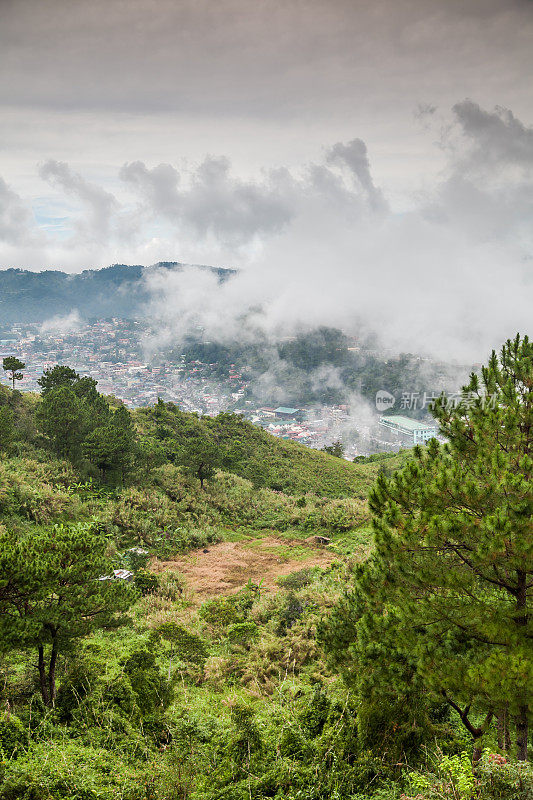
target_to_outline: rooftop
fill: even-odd
[[[423,422],[401,415],[388,415],[380,417],[380,423],[390,424],[407,429],[412,431],[438,427],[435,422]]]

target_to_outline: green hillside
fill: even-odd
[[[191,430],[200,432],[212,438],[223,451],[218,462],[223,469],[251,480],[256,487],[265,486],[291,494],[312,493],[326,497],[366,497],[378,473],[385,466],[392,471],[405,460],[405,455],[375,457],[366,464],[358,464],[331,456],[324,452],[312,449],[295,442],[274,437],[265,431],[234,414],[223,413],[214,418],[207,417],[199,418],[181,411],[172,403],[160,403],[153,408],[141,409],[135,413],[136,423],[141,434],[150,436],[160,442],[166,456],[172,460],[185,442]]]
[[[451,442],[354,463],[274,437],[232,414],[198,418],[167,403],[129,413],[118,400],[100,395],[94,382],[62,366],[44,375],[41,396],[0,389],[0,800],[267,800],[525,800],[533,790],[533,771],[527,761],[530,668],[531,538],[531,351],[527,342],[508,346],[505,370],[485,373],[494,402],[435,409]],[[524,574],[527,581],[522,606],[509,597]]]

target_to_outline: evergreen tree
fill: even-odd
[[[16,357],[12,356],[9,356],[3,359],[3,369],[7,372],[9,372],[13,390],[15,389],[15,382],[18,380],[22,380],[23,376],[22,370],[25,369],[26,364]]]
[[[71,388],[80,378],[79,374],[72,368],[65,365],[58,365],[45,369],[42,376],[37,381],[43,395],[53,390],[61,388]]]
[[[5,649],[26,649],[37,653],[39,686],[45,705],[53,705],[56,694],[56,671],[59,654],[67,653],[74,642],[94,629],[114,627],[122,621],[121,613],[127,609],[133,598],[131,587],[120,581],[98,580],[109,572],[109,563],[106,555],[107,541],[94,525],[80,524],[71,527],[58,524],[48,530],[33,530],[31,534],[23,535],[12,530],[0,529],[0,644]]]
[[[515,719],[518,759],[526,760],[528,721],[533,710],[533,484],[532,480],[533,398],[533,347],[528,338],[507,341],[498,358],[494,351],[480,378],[473,374],[458,404],[451,405],[441,398],[432,410],[448,443],[441,446],[433,439],[426,449],[415,448],[415,458],[401,471],[389,479],[381,475],[370,498],[376,544],[374,556],[359,576],[356,593],[367,598],[366,605],[349,603],[348,614],[357,614],[359,626],[368,630],[367,641],[379,636],[385,620],[394,612],[399,646],[414,655],[416,675],[457,713],[475,742],[474,759],[480,756],[481,739],[497,709],[508,708]],[[350,661],[352,644],[338,636],[331,649],[340,651],[337,657]]]
[[[89,376],[85,376],[81,377],[73,368],[65,365],[55,365],[54,367],[45,370],[37,382],[41,388],[41,392],[43,396],[52,391],[61,388],[71,388],[77,396],[93,403],[100,397],[96,389],[97,381]]]
[[[124,406],[120,406],[112,415],[108,423],[95,428],[86,438],[82,447],[84,455],[96,466],[100,469],[104,478],[111,472],[119,472],[122,480],[130,465],[133,451],[135,436],[130,414]]]
[[[210,431],[199,423],[190,426],[186,431],[181,445],[178,449],[176,462],[182,465],[187,473],[197,477],[202,489],[204,486],[204,482],[213,476],[215,469],[220,464],[220,448]]]
[[[80,447],[86,433],[88,421],[86,408],[84,404],[71,389],[64,386],[47,391],[37,411],[36,416],[40,429],[49,439],[55,452],[60,456],[74,460],[78,459],[80,454]]]
[[[328,453],[330,455],[340,458],[344,457],[345,450],[344,446],[341,441],[337,440],[330,445],[324,446],[321,451]]]

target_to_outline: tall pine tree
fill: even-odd
[[[358,614],[354,624],[367,643],[378,636],[386,618],[395,613],[398,644],[414,657],[416,673],[430,690],[444,699],[457,713],[474,740],[474,759],[479,757],[482,737],[497,710],[507,708],[515,720],[517,755],[521,761],[527,758],[528,723],[533,709],[533,453],[533,344],[520,336],[506,342],[499,357],[494,352],[480,377],[473,375],[454,406],[441,397],[432,411],[449,443],[441,445],[434,439],[424,449],[416,448],[414,458],[389,480],[381,475],[369,501],[374,516],[375,552],[370,562],[360,573],[356,592],[345,600],[342,613],[333,617],[330,647],[344,665],[357,658],[357,648],[343,633],[351,614]],[[368,600],[361,608],[361,595]]]

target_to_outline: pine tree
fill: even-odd
[[[61,388],[71,388],[80,378],[79,374],[72,368],[65,365],[56,364],[54,367],[45,369],[42,375],[37,381],[43,395],[53,390]]]
[[[343,444],[340,440],[336,440],[331,445],[327,445],[322,448],[322,451],[336,457],[340,458],[344,458],[345,449]]]
[[[84,455],[96,466],[100,469],[104,478],[110,472],[118,472],[122,480],[130,465],[132,458],[135,436],[133,425],[130,414],[124,406],[120,406],[109,418],[109,422],[94,429],[86,438],[82,447]]]
[[[518,759],[526,760],[528,720],[533,710],[533,484],[532,480],[533,400],[533,347],[527,338],[506,341],[499,358],[493,353],[480,378],[473,374],[456,406],[439,399],[432,411],[449,443],[441,445],[433,439],[425,449],[415,448],[415,458],[391,478],[380,476],[369,501],[374,516],[375,554],[359,576],[357,591],[367,597],[366,610],[359,609],[359,625],[368,630],[367,641],[378,635],[387,617],[395,614],[398,643],[415,657],[417,675],[457,713],[474,740],[474,758],[479,757],[482,737],[497,710],[508,708],[515,721]],[[340,657],[350,660],[349,643],[338,642],[332,647],[345,652]]]
[[[22,380],[23,376],[22,370],[25,368],[26,364],[16,357],[12,356],[9,356],[3,359],[3,369],[7,372],[9,372],[12,383],[13,392],[15,388],[15,382],[18,380]]]
[[[45,394],[40,405],[37,410],[36,418],[41,430],[49,439],[55,452],[60,456],[76,460],[80,454],[80,447],[86,433],[88,422],[87,406],[76,395],[71,388],[63,387],[52,389]]]
[[[177,463],[181,464],[187,473],[199,479],[201,488],[204,488],[204,482],[213,476],[215,469],[221,461],[221,449],[208,428],[199,422],[189,426],[184,432],[182,442],[177,451]]]
[[[95,525],[87,524],[69,526],[58,524],[47,530],[32,530],[31,535],[4,529],[0,530],[0,645],[5,649],[23,649],[37,652],[39,688],[45,705],[53,705],[56,694],[56,673],[58,656],[69,653],[74,642],[95,629],[114,627],[124,621],[122,614],[133,600],[132,588],[121,581],[98,580],[109,572],[110,566],[106,555],[107,541]]]

